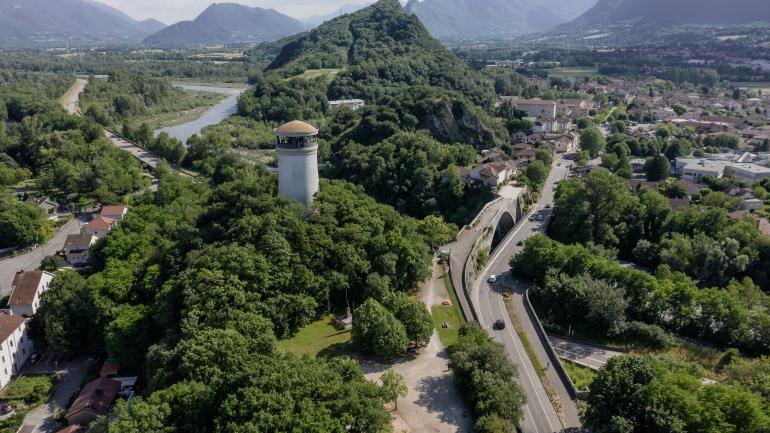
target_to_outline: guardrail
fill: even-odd
[[[572,399],[584,399],[588,396],[588,391],[579,391],[574,384],[552,345],[530,301],[529,294],[529,288],[524,292],[524,302],[525,308],[531,320],[551,362],[560,378],[566,386],[566,390]]]

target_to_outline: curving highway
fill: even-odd
[[[566,177],[569,171],[568,161],[560,162],[553,167],[544,187],[541,198],[531,209],[527,217],[513,229],[491,257],[472,290],[471,299],[478,313],[480,322],[496,340],[503,344],[511,360],[518,365],[519,381],[527,396],[521,428],[524,433],[553,433],[580,426],[577,410],[553,368],[548,365],[544,347],[539,339],[529,318],[523,311],[523,294],[528,285],[510,276],[509,258],[523,249],[523,245],[529,237],[544,230],[551,213],[550,206],[554,201],[555,184]],[[526,352],[507,311],[502,292],[503,287],[513,289],[512,301],[515,314],[535,353],[545,368],[550,382],[559,396],[564,412],[564,423],[558,416],[535,369]],[[498,320],[504,320],[506,325],[502,330],[493,329],[493,324]],[[488,280],[494,274],[498,280],[492,284]]]

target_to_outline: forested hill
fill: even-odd
[[[381,0],[370,7],[332,20],[305,34],[289,39],[262,75],[253,77],[255,92],[244,94],[239,103],[239,114],[261,122],[279,123],[295,119],[307,120],[321,127],[323,156],[328,162],[326,175],[360,184],[375,200],[392,205],[402,212],[418,218],[441,215],[449,222],[466,224],[489,197],[482,191],[467,188],[461,178],[459,168],[476,163],[477,149],[488,149],[509,142],[508,131],[490,114],[496,98],[493,80],[467,66],[432,37],[418,19],[407,14],[396,0]],[[335,99],[363,99],[367,106],[357,110],[329,108],[328,101]],[[252,56],[263,57],[271,51],[271,45],[256,49]]]
[[[370,100],[380,96],[386,88],[422,85],[430,85],[460,92],[479,105],[489,105],[495,97],[491,83],[482,79],[432,37],[418,19],[407,14],[397,0],[381,0],[368,8],[331,20],[285,46],[278,57],[269,66],[267,71],[276,71],[285,78],[298,75],[308,70],[321,69],[341,69],[330,89],[330,98],[359,97]]]
[[[304,24],[295,19],[271,9],[253,8],[237,4],[229,4],[225,3],[211,5],[193,21],[183,21],[170,26],[147,38],[144,43],[150,46],[160,46],[164,47],[238,43],[272,41],[304,31]]]

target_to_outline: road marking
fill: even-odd
[[[540,433],[534,417],[531,411],[529,401],[525,405],[525,409],[531,421],[536,433]],[[492,313],[492,309],[490,301],[487,295],[487,303],[489,308],[489,312]],[[479,310],[479,316],[481,319],[482,323],[484,323],[483,315],[481,307]],[[521,355],[514,341],[514,347],[518,356],[521,360]],[[531,378],[528,374],[528,380],[530,378],[530,386],[534,388]],[[482,306],[478,301],[478,291],[476,291],[477,301],[477,305]],[[524,370],[528,373],[526,367],[527,366],[522,366]],[[545,411],[541,404],[541,410],[542,408],[545,415]],[[503,343],[503,347],[505,351],[505,346]],[[538,395],[537,394],[536,389],[534,394]],[[522,389],[524,391],[526,396],[526,391]],[[494,339],[494,334],[492,336]],[[521,370],[521,368],[518,369]]]

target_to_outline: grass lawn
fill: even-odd
[[[570,378],[578,390],[587,390],[597,373],[590,369],[576,364],[570,361],[562,359],[562,362]]]
[[[465,321],[459,303],[456,293],[448,272],[443,278],[443,282],[449,295],[452,305],[436,305],[431,308],[431,313],[433,318],[434,326],[437,331],[440,340],[445,347],[449,347],[457,341],[459,329]],[[449,327],[445,329],[440,326],[444,323],[448,323]]]
[[[16,415],[0,422],[0,432],[15,432],[21,427],[26,413],[45,402],[53,390],[56,383],[56,378],[52,375],[31,375],[29,376],[22,376],[13,380],[10,385],[0,392],[0,400],[8,400],[16,412]]]
[[[598,74],[598,68],[594,67],[561,67],[547,70],[549,77],[579,78],[588,77],[592,77]]]
[[[304,327],[292,338],[280,341],[278,345],[280,350],[293,353],[300,356],[304,355],[308,355],[312,357],[320,356],[331,356],[349,351],[351,336],[351,332],[337,329],[332,323],[330,316]]]
[[[301,79],[306,80],[310,80],[315,79],[321,77],[326,77],[329,81],[333,80],[336,75],[342,71],[342,69],[310,69],[301,74],[289,78],[286,80]]]

